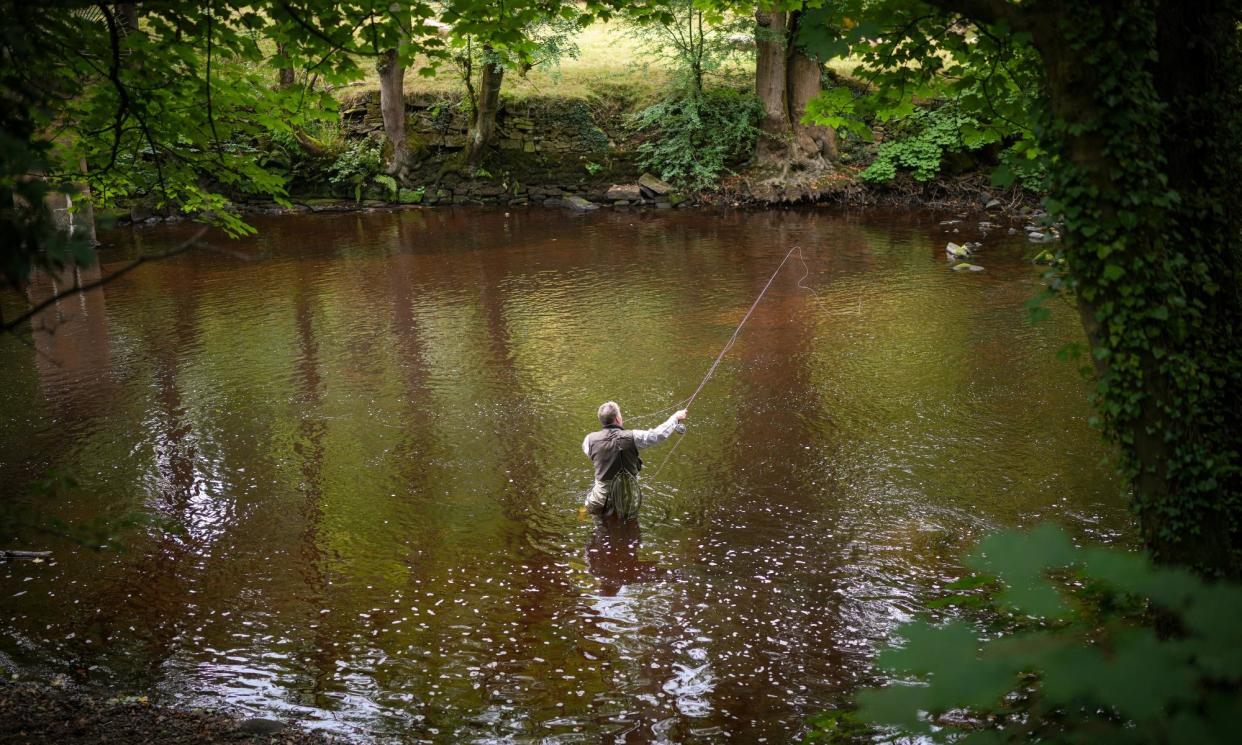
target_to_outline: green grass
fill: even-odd
[[[639,104],[653,103],[671,91],[676,84],[676,74],[665,61],[655,58],[641,46],[622,22],[595,23],[579,33],[575,40],[579,50],[576,57],[563,59],[557,64],[542,65],[530,70],[524,77],[509,71],[504,79],[502,95],[509,100],[521,100],[533,97],[587,98],[602,93],[622,94]],[[424,61],[419,60],[406,72],[404,88],[407,94],[462,95],[465,91],[458,69],[450,63],[442,63],[434,76],[428,77],[417,74]],[[740,51],[727,67],[710,78],[707,85],[740,88],[754,86],[754,54]],[[366,79],[338,88],[337,95],[342,100],[354,97],[360,92],[378,90],[378,75],[368,65]],[[841,76],[851,77],[858,64],[854,59],[831,60],[827,66]]]
[[[576,58],[565,58],[558,64],[537,66],[522,77],[510,71],[503,81],[503,95],[513,99],[546,96],[585,98],[598,91],[616,89],[629,91],[640,98],[657,98],[669,89],[673,82],[673,74],[663,65],[645,64],[637,42],[627,34],[624,26],[617,23],[597,23],[583,30],[575,40],[580,51]],[[406,73],[404,88],[407,94],[464,94],[464,86],[457,68],[451,64],[442,63],[433,77],[425,77],[416,72],[424,61],[420,60]],[[347,98],[362,90],[378,89],[378,75],[371,69],[363,80],[338,89],[340,98]]]

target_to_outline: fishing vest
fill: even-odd
[[[615,425],[608,425],[602,430],[592,433],[588,437],[588,452],[594,466],[595,480],[602,482],[607,482],[614,478],[622,468],[636,476],[643,466],[632,432]]]

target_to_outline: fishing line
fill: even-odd
[[[786,254],[735,329],[733,333],[713,362],[704,377],[690,397],[675,405],[685,404],[684,408],[688,410],[707,383],[713,376],[724,357],[734,345],[742,329],[757,307],[781,270],[796,251],[805,273],[797,281],[797,287],[808,290],[817,295],[814,290],[802,283],[809,275],[809,267],[806,263],[800,246],[794,246]],[[664,457],[650,478],[649,483],[654,481],[685,438],[684,429],[677,441]]]

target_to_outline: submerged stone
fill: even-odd
[[[568,196],[561,200],[562,206],[579,211],[589,211],[598,209],[598,205],[594,204],[583,197],[577,196]]]

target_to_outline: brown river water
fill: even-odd
[[[999,230],[983,238],[980,274],[949,271],[943,243],[978,237],[973,223],[942,227],[937,216],[823,212],[567,212],[457,208],[255,219],[259,234],[143,266],[99,291],[66,299],[36,319],[32,345],[0,338],[0,480],[6,501],[71,523],[118,529],[123,551],[93,551],[52,535],[4,528],[0,548],[54,549],[53,563],[0,563],[0,663],[205,707],[227,705],[250,716],[289,717],[365,742],[793,742],[811,714],[840,704],[872,677],[874,652],[961,572],[957,556],[986,531],[1055,519],[1087,541],[1127,540],[1132,533],[1118,484],[1090,418],[1089,385],[1056,351],[1082,334],[1069,306],[1054,303],[1052,319],[1031,326],[1022,305],[1040,286],[1030,243]],[[636,416],[687,398],[788,249],[796,244],[806,259],[786,266],[691,409],[688,431],[655,481],[649,477],[677,439],[646,452],[648,481],[638,524],[601,529],[578,511],[592,474],[580,447],[601,401],[618,400],[630,426],[655,426],[661,418]],[[194,229],[173,226],[104,234],[104,272],[133,254],[173,246]],[[47,469],[72,475],[77,485],[37,487]],[[28,301],[10,293],[3,309],[12,318]],[[53,292],[46,277],[30,289],[34,301]]]

